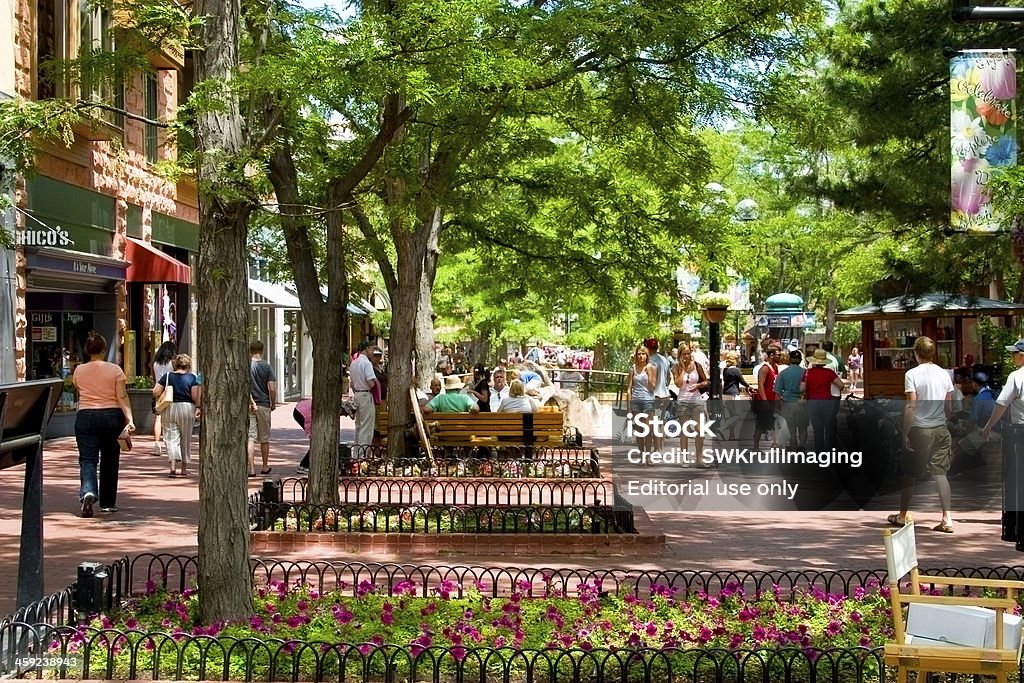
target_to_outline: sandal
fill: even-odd
[[[887,521],[890,526],[902,527],[913,523],[912,518],[909,513],[904,517],[904,520],[900,520],[898,513],[894,513],[887,516]]]
[[[946,533],[954,533],[954,529],[952,525],[949,524],[942,520],[937,526],[933,527],[934,532],[935,531]]]
[[[266,468],[261,470],[260,474],[263,475],[269,474],[272,470],[272,467],[268,467]]]

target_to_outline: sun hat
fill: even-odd
[[[812,365],[816,365],[823,366],[828,364],[829,360],[826,351],[823,349],[816,349],[813,354],[813,357],[808,361]]]
[[[1006,346],[1005,349],[1008,351],[1016,353],[1016,352],[1020,352],[1024,353],[1024,339],[1020,339],[1013,345]]]
[[[445,382],[444,386],[446,391],[453,391],[462,389],[464,387],[464,383],[458,375],[449,375],[445,377]]]

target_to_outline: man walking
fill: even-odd
[[[1006,412],[1010,410],[1010,424],[1015,425],[1024,425],[1024,339],[1017,341],[1014,345],[1004,347],[1012,353],[1012,358],[1017,369],[1010,373],[995,403],[993,411],[982,429],[981,436],[983,441],[988,441],[990,434]]]
[[[903,416],[903,476],[899,513],[889,515],[887,520],[891,525],[900,526],[912,523],[909,510],[915,491],[916,480],[927,470],[936,484],[942,515],[941,521],[933,530],[953,534],[953,521],[951,515],[951,491],[947,476],[951,460],[951,436],[946,423],[952,412],[951,405],[954,388],[949,373],[934,363],[936,348],[935,342],[930,337],[922,336],[915,339],[914,355],[918,365],[905,373],[906,403]]]
[[[359,352],[350,367],[350,384],[356,409],[355,424],[355,437],[354,442],[356,446],[368,446],[372,443],[375,418],[375,406],[372,392],[377,383],[373,364],[369,357],[372,352],[370,341],[362,340],[357,347]],[[365,452],[357,455],[364,456]]]
[[[258,445],[262,462],[261,474],[265,475],[271,472],[269,460],[271,413],[276,407],[277,386],[276,377],[270,364],[263,359],[264,344],[258,340],[250,342],[250,369],[251,381],[250,394],[251,398],[248,431],[248,473],[250,477],[255,477],[255,446]]]

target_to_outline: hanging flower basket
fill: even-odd
[[[724,321],[727,315],[729,307],[731,303],[731,298],[727,293],[721,292],[709,291],[701,294],[696,297],[696,303],[701,307],[705,320],[712,323],[720,323]]]
[[[711,323],[721,323],[726,319],[728,312],[728,307],[706,307],[701,311],[705,320]]]

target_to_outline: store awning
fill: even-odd
[[[895,297],[876,303],[869,303],[839,312],[834,316],[837,321],[900,319],[931,317],[970,317],[980,315],[1024,315],[1024,304],[981,297],[970,297],[962,295],[931,292],[917,296]]]
[[[156,283],[170,283],[191,284],[190,268],[176,259],[154,247],[148,242],[128,237],[126,245],[125,258],[130,263],[127,269],[126,278],[127,282]]]

